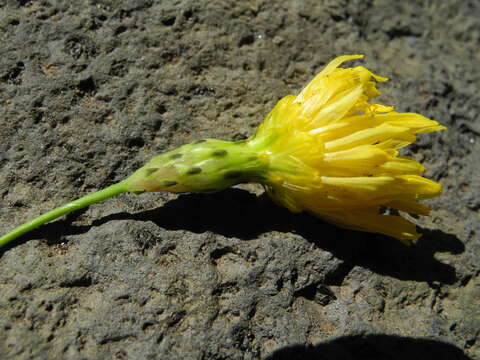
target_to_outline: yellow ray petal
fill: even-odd
[[[446,129],[445,127],[440,125],[435,121],[427,118],[419,114],[413,113],[399,113],[393,111],[387,114],[380,114],[376,117],[379,121],[383,121],[389,124],[396,126],[406,127],[414,130],[414,133],[419,133],[435,131]]]
[[[388,161],[381,165],[381,169],[391,174],[416,174],[418,175],[424,172],[425,169],[424,166],[414,160],[402,158],[395,158]]]
[[[412,241],[420,237],[420,235],[416,230],[416,226],[406,219],[399,216],[374,214],[359,211],[357,212],[353,212],[331,213],[323,215],[322,217],[331,222],[348,229],[358,230],[384,234],[398,239],[408,245],[410,245]]]
[[[391,157],[388,153],[371,145],[363,145],[354,148],[335,152],[328,152],[324,154],[323,159],[324,161],[329,163],[333,166],[340,167],[349,167],[356,166],[363,167],[366,169],[380,165],[388,161]]]
[[[331,61],[321,72],[314,77],[311,81],[301,92],[298,96],[296,102],[302,102],[314,94],[318,92],[319,84],[323,82],[326,77],[334,72],[334,70],[344,62],[350,60],[359,59],[365,57],[362,55],[347,55],[343,56],[340,56]]]
[[[430,211],[430,208],[424,205],[412,200],[406,200],[396,199],[398,200],[393,200],[384,204],[384,206],[386,206],[392,208],[412,214],[423,215],[429,215]]]
[[[318,77],[322,77],[327,76],[330,74],[343,63],[350,60],[361,59],[365,56],[364,55],[358,54],[354,55],[347,55],[339,56],[334,59],[328,63],[325,67],[317,76]]]
[[[393,138],[382,141],[374,145],[375,146],[382,149],[399,149],[409,145],[415,141],[416,140],[416,136],[412,134],[407,133],[403,133],[397,135]]]
[[[409,192],[418,194],[416,199],[425,199],[433,197],[438,195],[442,192],[442,188],[441,184],[435,182],[417,175],[402,175],[397,177],[405,182],[402,184]]]
[[[332,177],[322,176],[321,179],[322,183],[338,187],[343,187],[355,190],[368,191],[376,191],[380,188],[384,187],[385,185],[390,184],[396,179],[389,176],[363,177]]]
[[[369,144],[373,144],[376,142],[380,142],[404,133],[408,133],[408,129],[405,128],[384,123],[376,127],[365,129],[344,137],[330,141],[325,144],[325,149],[329,151],[338,151],[360,145]]]
[[[312,127],[325,124],[325,125],[334,120],[343,118],[349,111],[354,105],[362,94],[362,87],[363,86],[359,85],[351,89],[344,91],[337,96],[333,99],[325,106],[318,111],[314,116],[311,122],[312,123]]]

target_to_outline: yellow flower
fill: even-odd
[[[394,112],[393,107],[367,102],[380,94],[376,87],[377,82],[383,82],[389,79],[373,74],[363,66],[351,68],[338,68],[344,61],[362,58],[362,55],[339,56],[332,61],[296,96],[287,96],[279,101],[249,142],[253,147],[262,148],[260,154],[269,164],[269,170],[265,172],[263,182],[271,198],[294,212],[309,212],[337,225],[351,229],[386,234],[407,243],[419,237],[414,224],[401,216],[382,214],[382,209],[389,208],[420,215],[427,215],[430,209],[417,201],[439,195],[442,189],[440,184],[420,176],[424,170],[424,166],[413,160],[398,156],[398,150],[417,140],[415,134],[444,130],[444,126],[419,114]]]

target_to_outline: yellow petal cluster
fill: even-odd
[[[287,96],[279,101],[260,127],[251,142],[265,144],[262,154],[270,164],[264,183],[271,198],[294,212],[307,211],[335,224],[351,229],[386,234],[407,243],[419,237],[414,224],[399,215],[390,215],[392,209],[414,214],[427,215],[430,209],[417,201],[439,195],[442,190],[441,185],[421,176],[425,168],[416,161],[399,156],[398,150],[414,142],[418,133],[434,132],[446,128],[420,114],[395,112],[392,107],[368,102],[380,94],[376,83],[389,80],[374,74],[364,67],[338,68],[344,61],[362,58],[362,55],[339,56],[332,61],[296,96]]]

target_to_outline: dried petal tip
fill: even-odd
[[[441,194],[441,185],[420,176],[425,167],[413,160],[398,156],[398,150],[416,141],[416,134],[444,130],[443,126],[416,113],[400,113],[393,111],[393,107],[369,102],[380,94],[376,84],[389,79],[374,74],[362,66],[351,68],[338,68],[344,61],[362,58],[363,55],[339,56],[331,62],[296,96],[287,96],[278,102],[249,143],[257,146],[269,163],[269,168],[265,175],[264,183],[270,196],[278,203],[295,212],[308,211],[342,227],[389,235],[407,243],[419,237],[414,224],[400,216],[380,214],[380,209],[389,208],[419,215],[428,215],[429,209],[417,201]]]

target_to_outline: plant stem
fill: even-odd
[[[0,238],[0,247],[5,245],[24,234],[36,228],[61,216],[109,198],[124,192],[128,191],[122,181],[106,188],[82,197],[76,200],[67,203],[35,218],[34,219],[19,226],[14,229]]]

